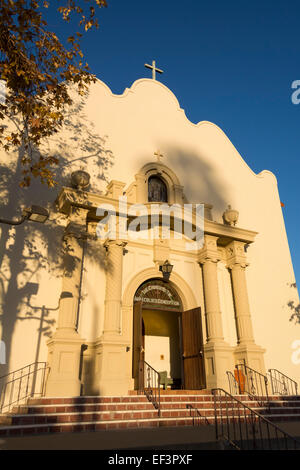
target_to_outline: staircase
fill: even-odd
[[[54,433],[81,432],[104,430],[187,426],[206,425],[214,424],[214,397],[209,390],[192,391],[166,390],[165,392],[161,391],[160,403],[161,407],[160,416],[150,401],[143,395],[138,395],[131,391],[127,396],[118,397],[90,396],[67,398],[29,398],[25,404],[14,407],[10,413],[0,415],[0,437],[33,435]],[[268,402],[265,401],[266,397],[257,397],[257,401],[250,398],[246,395],[237,395],[238,399],[271,421],[278,422],[300,421],[300,396],[268,396]]]

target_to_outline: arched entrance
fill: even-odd
[[[158,372],[164,372],[167,376],[170,387],[174,389],[201,389],[206,387],[203,351],[203,339],[200,308],[184,311],[181,300],[177,292],[171,284],[159,278],[153,278],[143,283],[137,290],[134,296],[133,313],[133,347],[132,370],[136,389],[141,389],[141,380],[139,372],[140,363],[145,361]]]

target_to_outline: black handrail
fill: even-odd
[[[272,394],[287,395],[291,395],[298,396],[298,386],[297,382],[292,379],[278,370],[276,369],[268,369],[268,373],[270,380],[272,390]]]
[[[211,390],[214,397],[215,424],[217,441],[221,443],[225,441],[229,446],[237,450],[291,450],[296,449],[300,450],[300,441],[299,441],[266,418],[246,405],[241,401],[221,388]]]
[[[193,406],[193,405],[188,404],[187,403],[186,408],[190,410],[190,417],[194,418],[193,419],[193,426],[200,425],[198,424],[202,425],[204,420],[205,422],[205,424],[210,425],[212,425],[211,424],[207,418],[200,413],[199,409]]]
[[[237,373],[236,379],[239,387],[240,394],[247,393],[251,398],[256,400],[259,398],[263,400],[264,395],[268,402],[268,381],[267,377],[263,374],[259,372],[244,364],[239,364],[235,366]]]
[[[159,417],[161,412],[160,395],[160,374],[149,364],[145,361],[140,361],[139,369],[140,373],[139,378],[139,386],[140,392],[144,393],[148,399],[158,411],[158,415]]]
[[[10,411],[12,406],[17,405],[27,399],[36,396],[44,396],[45,392],[46,376],[49,369],[46,362],[35,362],[0,377],[0,413]]]

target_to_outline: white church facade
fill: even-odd
[[[121,95],[116,95],[100,80],[93,85],[72,126],[66,127],[49,142],[48,151],[63,156],[64,165],[60,170],[66,177],[59,186],[39,197],[35,186],[26,190],[33,203],[39,201],[50,208],[50,221],[44,226],[17,233],[18,227],[5,232],[1,226],[2,245],[1,289],[2,299],[1,330],[7,353],[5,374],[31,363],[46,362],[48,369],[45,396],[124,395],[141,387],[140,363],[144,361],[158,372],[165,371],[173,388],[192,390],[220,387],[228,390],[227,371],[233,371],[236,364],[245,364],[263,374],[273,367],[299,382],[299,365],[292,359],[293,345],[300,337],[300,327],[291,320],[291,302],[299,303],[276,178],[271,172],[265,170],[257,175],[250,169],[222,130],[210,122],[190,123],[171,90],[156,80],[140,79]],[[170,237],[165,237],[161,216],[155,229],[145,211],[159,204],[179,207],[203,205],[203,244],[188,250],[189,236],[176,237],[174,213],[170,218]],[[142,235],[127,237],[123,230],[138,216],[142,216],[145,223]],[[16,270],[13,284],[14,255],[9,252],[12,245],[24,270]],[[57,263],[53,252],[65,249],[62,267]],[[99,237],[99,225],[105,216],[107,235]],[[192,208],[192,221],[197,216]],[[164,267],[172,271],[164,275]],[[97,150],[97,135],[101,136]]]

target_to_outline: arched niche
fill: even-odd
[[[148,188],[149,180],[154,177],[161,180],[165,184],[167,192],[167,201],[156,201],[159,202],[166,202],[170,204],[183,204],[183,188],[180,184],[179,180],[175,173],[169,168],[165,165],[159,162],[152,162],[147,164],[142,167],[138,174],[135,175],[136,185],[136,202],[144,204],[150,202],[157,202],[155,201],[148,201]]]
[[[167,203],[168,201],[168,189],[167,185],[163,179],[160,175],[151,175],[148,179],[148,202],[163,202]]]

